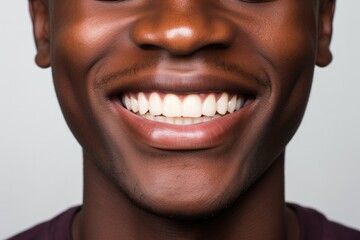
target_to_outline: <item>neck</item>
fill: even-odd
[[[82,210],[76,217],[73,224],[73,240],[85,239],[87,240],[102,239],[110,240],[119,238],[128,240],[144,239],[155,240],[168,239],[190,240],[201,239],[241,239],[254,240],[265,239],[269,240],[296,239],[298,234],[296,217],[286,206],[284,198],[284,154],[282,154],[252,187],[244,197],[222,213],[210,219],[194,221],[185,221],[166,218],[148,213],[134,206],[98,168],[90,158],[84,157],[84,200]]]

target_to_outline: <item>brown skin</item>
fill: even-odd
[[[299,126],[307,103],[312,81],[314,65],[325,66],[331,62],[330,44],[335,0],[274,0],[270,1],[212,0],[131,0],[125,1],[61,0],[29,0],[38,52],[35,62],[42,67],[52,67],[54,82],[59,101],[68,125],[83,148],[84,156],[84,206],[73,222],[73,239],[249,239],[299,239],[299,232],[296,217],[286,206],[284,198],[284,155],[285,147]],[[171,77],[187,71],[195,76],[187,86],[206,89],[213,79],[199,80],[196,74],[221,76],[234,86],[240,83],[249,86],[246,90],[254,99],[238,122],[236,126],[220,138],[211,140],[212,147],[188,149],[160,149],[143,140],[117,113],[110,99],[114,92],[122,92],[131,89],[142,90],[140,77],[146,73],[154,91],[162,84],[157,75],[163,71],[170,73],[166,82],[171,81]],[[171,37],[167,32],[184,28],[191,31],[186,34],[179,34]],[[122,72],[112,81],[104,81],[115,73]],[[182,84],[177,82],[170,82],[169,88]],[[253,76],[256,81],[245,76]]]

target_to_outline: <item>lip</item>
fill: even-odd
[[[239,110],[235,112],[207,122],[200,123],[189,125],[177,125],[160,122],[152,121],[139,116],[126,109],[118,103],[112,101],[112,104],[118,114],[119,120],[123,121],[131,133],[135,134],[136,139],[144,144],[156,149],[169,150],[199,150],[215,148],[223,144],[228,138],[228,137],[233,135],[232,132],[236,126],[242,122],[252,107],[255,103],[255,100],[251,100],[250,103]]]
[[[157,71],[156,74],[143,72],[132,77],[123,77],[116,73],[106,76],[97,83],[98,88],[104,88],[106,94],[109,99],[113,96],[126,92],[142,92],[157,91],[167,93],[182,94],[186,94],[204,92],[221,92],[238,93],[256,98],[258,94],[262,94],[262,92],[268,90],[269,86],[266,80],[266,77],[257,77],[247,73],[242,73],[237,76],[228,73],[218,72],[217,71],[205,74],[197,72],[190,72],[186,73],[182,72],[170,71],[163,70],[162,72]]]
[[[121,77],[120,79],[114,75],[113,79],[109,78],[101,84],[105,87],[105,92],[116,114],[117,121],[122,122],[132,139],[152,148],[166,150],[198,150],[215,148],[220,146],[234,138],[234,130],[240,126],[246,124],[247,117],[258,101],[257,95],[264,91],[268,90],[266,83],[242,73],[238,76],[222,72],[207,72],[207,74],[200,74],[196,72],[186,73],[182,73],[171,71],[157,72],[156,74],[143,72],[132,77]],[[126,92],[141,92],[151,91],[170,92],[176,94],[196,93],[207,92],[221,92],[238,93],[242,95],[251,96],[249,103],[239,110],[235,112],[210,121],[189,125],[177,125],[154,121],[143,118],[127,110],[120,104],[112,100],[113,97]]]

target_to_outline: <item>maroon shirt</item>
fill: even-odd
[[[304,208],[294,204],[289,204],[287,205],[296,212],[300,224],[301,240],[360,240],[360,232],[346,227],[331,221],[327,220],[325,216],[318,212],[312,209]],[[49,221],[40,224],[20,234],[7,240],[71,240],[71,222],[75,215],[80,209],[80,207],[75,207],[68,210]]]

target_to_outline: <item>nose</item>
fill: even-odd
[[[173,55],[190,55],[204,48],[226,48],[230,46],[235,36],[234,28],[230,22],[205,3],[208,1],[180,0],[166,0],[164,1],[157,1],[147,15],[137,21],[132,29],[132,41],[138,46],[143,49],[159,49],[164,50]]]

